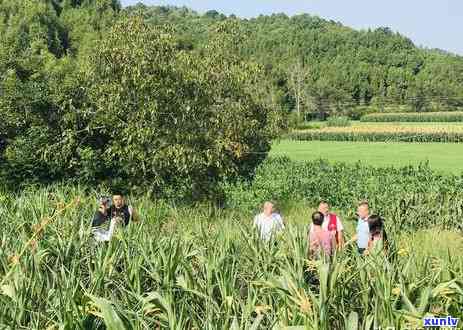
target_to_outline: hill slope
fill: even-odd
[[[463,57],[437,50],[429,50],[416,47],[411,40],[386,28],[379,28],[374,30],[358,31],[344,26],[339,23],[306,14],[289,17],[284,14],[277,14],[249,19],[240,19],[233,16],[227,17],[215,11],[210,11],[202,15],[186,8],[147,6],[138,4],[124,9],[129,14],[140,14],[154,24],[172,24],[182,33],[186,44],[192,47],[201,43],[207,36],[208,28],[219,21],[228,20],[238,20],[243,32],[247,35],[246,41],[240,46],[244,56],[257,60],[265,66],[273,82],[275,95],[283,106],[289,109],[294,108],[298,102],[301,110],[338,110],[360,105],[375,105],[383,109],[392,104],[394,109],[399,105],[409,106],[404,110],[453,110],[459,106],[463,106]]]

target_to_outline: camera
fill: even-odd
[[[112,205],[112,199],[110,197],[104,196],[99,198],[99,205],[101,205],[101,204],[105,206],[105,208],[110,208]]]

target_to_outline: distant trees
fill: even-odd
[[[285,72],[285,84],[274,84],[274,95],[288,93],[288,97],[279,99],[281,108],[291,108],[298,114],[310,109],[320,114],[333,111],[353,112],[355,108],[359,109],[372,106],[384,109],[386,104],[409,108],[414,111],[423,111],[427,109],[456,109],[461,106],[463,87],[462,78],[463,58],[442,52],[419,49],[408,39],[386,27],[363,31],[354,31],[336,22],[328,21],[306,14],[289,17],[284,14],[274,14],[270,16],[261,16],[247,20],[239,20],[241,26],[249,32],[249,36],[240,46],[242,55],[272,68],[268,76],[276,82],[281,80],[281,72]],[[168,13],[161,17],[156,11],[158,7],[146,7],[145,12],[148,20],[159,23],[172,21],[183,31],[191,37],[191,43],[195,47],[204,42],[207,29],[211,22],[226,19],[213,10],[202,15],[193,12],[181,18],[175,13],[181,9],[170,8]],[[305,98],[299,90],[301,82],[295,83],[308,71],[313,78],[305,84]],[[299,71],[301,65],[305,68],[304,72]],[[303,98],[310,102],[303,104]]]

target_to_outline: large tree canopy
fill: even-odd
[[[132,181],[142,184],[148,179],[154,188],[161,190],[167,187],[175,189],[177,194],[182,189],[201,195],[209,190],[219,180],[228,176],[249,175],[268,150],[274,131],[270,128],[269,117],[272,110],[263,106],[253,94],[250,87],[257,82],[260,75],[258,66],[243,61],[237,56],[232,36],[236,35],[233,24],[221,24],[214,30],[209,42],[199,53],[181,49],[171,29],[148,25],[138,18],[119,22],[97,47],[91,59],[88,71],[90,110],[87,134],[100,137],[102,149],[96,157],[105,159],[116,176],[130,177]]]
[[[264,100],[265,89],[256,87],[263,76],[260,66],[241,57],[237,46],[243,38],[239,25],[234,22],[225,22],[212,28],[207,42],[197,49],[185,48],[182,39],[172,27],[146,24],[139,16],[121,20],[97,39],[86,41],[91,53],[70,55],[63,58],[51,56],[50,51],[40,54],[35,70],[43,87],[41,91],[32,91],[26,95],[22,83],[35,85],[31,77],[22,81],[12,69],[3,76],[3,92],[2,111],[11,117],[3,156],[7,165],[3,167],[4,177],[13,182],[34,180],[43,181],[77,178],[85,182],[100,182],[121,183],[150,189],[161,195],[189,196],[195,199],[210,196],[216,196],[218,184],[222,180],[251,175],[254,169],[265,157],[278,125],[278,112]],[[32,98],[22,101],[24,109],[15,108],[28,94]]]

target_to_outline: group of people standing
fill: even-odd
[[[308,235],[309,257],[317,259],[324,255],[331,256],[336,249],[342,249],[346,245],[344,237],[344,227],[340,218],[338,215],[330,211],[330,204],[326,201],[321,201],[318,206],[318,210],[311,215],[311,222],[308,229]],[[384,227],[383,219],[377,215],[370,215],[369,205],[367,201],[363,201],[358,204],[357,213],[358,218],[356,229],[356,234],[352,237],[351,241],[356,243],[358,253],[362,255],[368,254],[374,251],[381,251],[387,249],[387,239]],[[285,227],[284,221],[280,214],[276,211],[272,202],[268,201],[264,203],[262,213],[258,214],[254,219],[254,226],[258,229],[261,239],[268,242],[276,233],[282,231]]]
[[[308,229],[309,258],[318,259],[323,255],[331,256],[336,249],[341,249],[346,245],[344,237],[344,226],[339,216],[331,211],[328,201],[321,201],[318,206],[318,210],[311,215],[311,222]],[[100,200],[99,210],[95,213],[92,223],[92,231],[96,241],[109,241],[113,235],[117,225],[127,226],[131,220],[135,221],[139,220],[138,214],[130,205],[126,205],[124,195],[118,192],[113,194],[112,198],[104,198]],[[355,234],[350,241],[356,241],[358,254],[367,254],[373,251],[381,251],[387,248],[387,239],[382,218],[377,215],[370,215],[368,202],[364,201],[359,203],[357,210],[358,221]],[[254,217],[254,225],[258,230],[261,240],[270,241],[274,235],[285,229],[285,222],[273,203],[268,201],[263,204],[263,211]],[[110,222],[109,229],[103,228]]]

